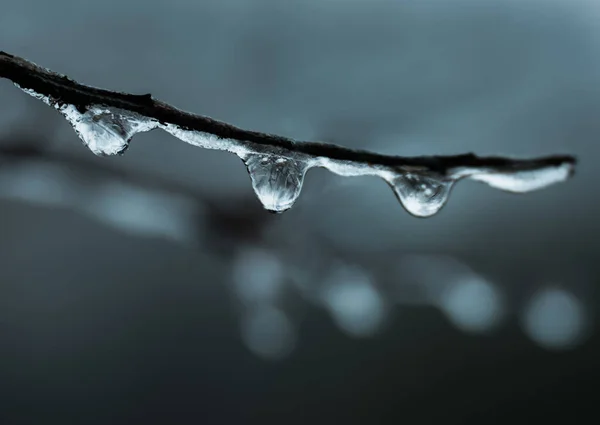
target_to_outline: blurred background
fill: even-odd
[[[19,424],[366,423],[448,424],[537,423],[559,419],[573,423],[581,415],[595,415],[600,365],[598,332],[600,231],[596,193],[600,127],[600,4],[591,0],[369,0],[132,0],[78,1],[4,0],[0,6],[0,48],[90,85],[153,96],[182,108],[251,129],[397,155],[476,154],[527,157],[564,153],[580,158],[576,177],[567,183],[527,195],[508,194],[474,182],[459,183],[441,214],[420,220],[405,213],[384,181],[373,178],[343,178],[321,170],[310,170],[295,208],[279,216],[265,212],[254,195],[244,166],[235,155],[192,147],[159,130],[136,136],[124,157],[99,158],[89,153],[60,114],[18,90],[6,79],[0,83],[0,424]]]

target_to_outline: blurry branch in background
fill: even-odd
[[[465,178],[471,178],[502,190],[519,193],[540,189],[568,178],[574,173],[575,159],[567,155],[524,160],[495,157],[480,157],[473,155],[401,157],[354,150],[331,144],[312,142],[299,142],[286,137],[246,130],[206,117],[185,112],[153,98],[150,94],[136,95],[109,91],[80,84],[64,76],[7,53],[0,52],[0,77],[6,78],[27,93],[55,108],[65,116],[83,141],[98,156],[123,154],[135,134],[159,128],[190,144],[204,148],[230,151],[239,156],[248,168],[254,190],[265,209],[274,212],[282,212],[292,207],[300,194],[306,172],[312,167],[322,167],[342,176],[377,175],[389,184],[405,209],[414,216],[427,217],[435,214],[446,204],[454,183]]]
[[[45,137],[30,136],[14,133],[8,135],[6,141],[0,145],[0,197],[26,201],[41,205],[72,209],[122,231],[142,236],[162,238],[197,249],[209,244],[216,255],[228,255],[237,245],[256,241],[270,216],[264,216],[251,198],[223,199],[211,197],[195,189],[152,175],[126,170],[103,163],[50,150],[52,140],[45,131]]]
[[[239,306],[241,339],[252,353],[265,359],[278,360],[290,355],[297,343],[298,303],[289,301],[298,298],[325,310],[339,329],[350,337],[363,338],[379,334],[389,321],[394,306],[435,306],[459,331],[476,334],[487,333],[501,323],[507,308],[501,289],[454,257],[429,255],[408,255],[391,252],[383,258],[379,252],[375,258],[336,247],[310,230],[308,223],[292,231],[275,217],[263,214],[251,198],[214,198],[195,189],[155,176],[114,167],[107,163],[51,151],[53,121],[40,117],[35,128],[20,125],[33,135],[14,132],[0,145],[0,197],[26,201],[40,205],[72,209],[120,231],[137,236],[161,238],[207,254],[223,265],[224,278],[231,281],[231,290]],[[536,293],[522,314],[523,329],[535,343],[545,348],[558,349],[576,346],[583,341],[587,323],[583,306],[572,293],[549,288]]]

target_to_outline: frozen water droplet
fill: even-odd
[[[405,209],[411,214],[418,217],[428,217],[437,213],[446,203],[453,185],[454,181],[431,175],[425,175],[413,173],[407,173],[394,176],[388,182],[396,195]]]
[[[86,146],[95,154],[99,156],[120,155],[126,150],[132,137],[137,133],[149,131],[159,126],[158,122],[135,113],[111,107],[91,106],[82,114],[75,105],[64,104],[56,101],[50,97],[38,93],[33,90],[24,88],[15,84],[19,88],[33,97],[42,101],[58,110],[67,119]]]
[[[264,208],[272,212],[280,213],[292,207],[301,192],[304,177],[309,165],[306,161],[266,154],[261,154],[253,153],[245,156],[244,161],[251,178],[253,188]]]
[[[137,133],[151,130],[159,126],[156,122],[129,112],[114,108],[98,107],[91,107],[83,114],[72,104],[59,109],[71,124],[81,139],[92,152],[99,156],[120,155],[128,148],[131,138]]]

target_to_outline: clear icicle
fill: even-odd
[[[411,214],[418,217],[428,217],[437,213],[446,203],[455,180],[446,179],[437,176],[412,173],[406,173],[393,176],[388,182],[404,208]]]
[[[128,148],[130,140],[136,133],[149,131],[157,127],[158,123],[130,112],[120,110],[116,108],[98,107],[91,107],[83,114],[79,112],[75,106],[69,105],[60,110],[73,127],[81,139],[92,152],[99,156],[120,155]]]
[[[117,108],[94,105],[89,107],[84,114],[80,112],[75,105],[62,104],[47,96],[38,93],[33,90],[24,88],[15,83],[18,88],[35,98],[58,110],[67,119],[83,142],[94,154],[101,156],[120,155],[126,150],[132,137],[137,133],[146,132],[158,127],[158,122],[135,113]]]
[[[309,166],[308,162],[274,155],[253,153],[245,155],[243,159],[251,178],[253,188],[257,196],[265,209],[272,212],[281,213],[291,208],[297,199],[301,191],[305,174]]]
[[[559,165],[546,167],[533,170],[526,170],[518,171],[512,170],[508,172],[492,172],[476,173],[470,176],[474,180],[484,182],[493,187],[510,192],[523,193],[540,189],[567,180],[573,172],[573,164],[569,163],[564,163]]]

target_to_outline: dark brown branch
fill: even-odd
[[[163,102],[153,99],[150,94],[138,95],[115,92],[79,84],[71,79],[36,65],[24,59],[4,52],[0,52],[0,77],[7,78],[20,86],[51,98],[58,103],[74,105],[81,113],[85,112],[91,105],[102,105],[134,112],[143,116],[154,119],[163,124],[172,124],[184,129],[212,134],[224,139],[240,140],[261,146],[279,148],[289,151],[306,154],[315,157],[326,158],[336,161],[347,161],[357,164],[405,169],[409,167],[424,167],[430,171],[445,175],[452,169],[461,168],[491,168],[499,172],[519,171],[566,164],[575,165],[575,158],[567,155],[557,155],[528,160],[520,160],[498,157],[488,157],[482,158],[472,154],[449,156],[406,157],[390,156],[359,150],[354,150],[331,144],[311,142],[298,142],[286,137],[241,129],[229,124],[206,117],[185,112]]]

